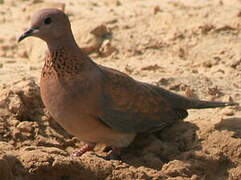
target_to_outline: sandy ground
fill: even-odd
[[[106,161],[96,155],[106,155],[103,151],[103,146],[98,146],[95,153],[89,152],[80,157],[71,157],[71,153],[81,147],[82,143],[77,139],[66,132],[48,115],[42,104],[39,93],[39,77],[46,49],[44,43],[38,39],[30,38],[18,45],[16,41],[18,36],[28,28],[31,14],[37,9],[44,7],[57,7],[65,10],[70,18],[75,36],[80,46],[92,52],[90,56],[98,63],[120,70],[139,80],[161,86],[187,96],[209,100],[237,101],[241,104],[241,0],[205,0],[201,1],[193,0],[164,0],[160,1],[142,0],[92,0],[88,1],[80,0],[42,2],[38,0],[24,1],[4,0],[0,5],[0,82],[1,86],[0,93],[0,180],[52,179],[56,180],[103,179],[160,179],[225,180],[223,179],[236,180],[241,179],[241,107],[205,110],[190,110],[188,118],[175,124],[161,132],[153,134],[138,136],[133,144],[122,154],[122,161]],[[112,35],[112,39],[106,39],[103,35],[106,31]]]

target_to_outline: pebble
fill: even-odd
[[[28,132],[29,133],[33,130],[32,123],[27,121],[22,121],[24,122],[20,122],[17,126],[18,129],[22,132]]]
[[[230,109],[226,109],[226,108],[222,110],[222,114],[227,116],[231,116],[234,115],[234,110]]]

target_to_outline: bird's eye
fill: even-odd
[[[51,18],[49,17],[44,20],[44,24],[48,25],[49,24],[52,22]]]

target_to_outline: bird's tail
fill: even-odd
[[[239,103],[233,102],[222,102],[208,101],[196,100],[192,100],[190,104],[190,108],[189,106],[188,109],[195,109],[210,108],[222,107],[231,106],[239,106]]]
[[[193,109],[212,108],[221,107],[232,106],[239,106],[239,103],[233,102],[220,102],[210,101],[206,101],[185,97],[181,95],[168,91],[163,88],[155,86],[151,86],[146,84],[144,84],[145,86],[153,88],[154,91],[155,89],[157,93],[158,92],[160,96],[164,98],[174,109]]]

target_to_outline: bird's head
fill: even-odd
[[[37,37],[47,42],[53,40],[55,41],[64,36],[67,36],[69,32],[71,32],[70,28],[71,29],[69,20],[67,15],[62,11],[58,9],[50,8],[46,8],[48,9],[42,9],[36,12],[33,16],[31,20],[31,23],[30,28],[19,37],[18,42],[19,42],[26,38],[30,36]]]

